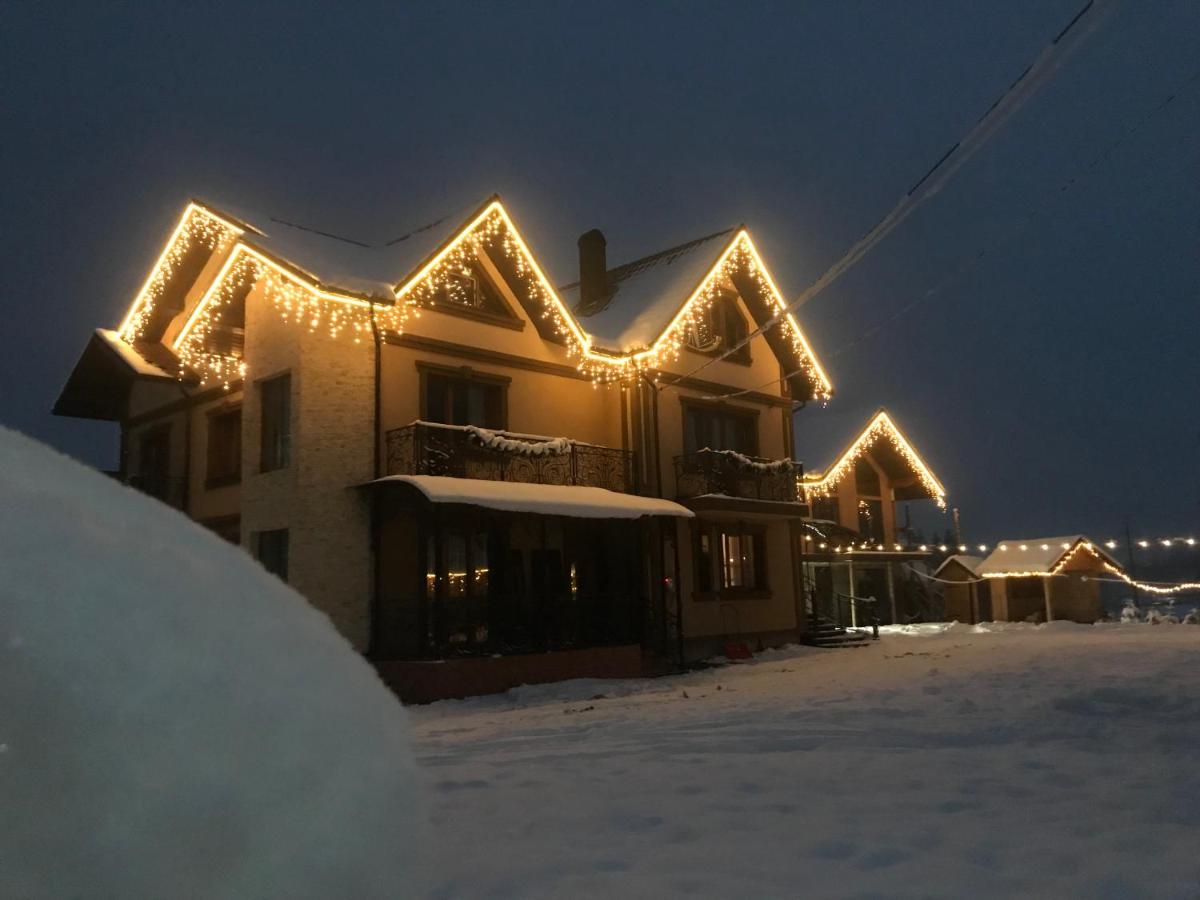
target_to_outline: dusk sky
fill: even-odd
[[[880,218],[978,118],[1077,12],[1082,0],[997,3],[316,4],[155,5],[3,3],[0,7],[2,226],[6,351],[0,358],[0,421],[104,468],[116,466],[116,427],[50,416],[53,402],[94,327],[116,327],[190,196],[353,235],[400,234],[498,191],[553,279],[575,280],[577,235],[599,226],[613,265],[739,222],[746,222],[785,294],[796,296]],[[971,542],[1082,531],[1102,539],[1119,533],[1128,514],[1135,534],[1196,533],[1200,509],[1200,304],[1200,79],[1200,3],[1118,2],[1055,76],[943,190],[836,284],[801,308],[797,316],[838,390],[834,406],[890,408],[946,485]],[[820,427],[820,409],[799,412],[796,427]]]

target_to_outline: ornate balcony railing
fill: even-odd
[[[789,502],[798,501],[797,480],[801,472],[801,463],[789,460],[772,460],[746,456],[732,451],[718,451],[706,449],[674,457],[674,465],[678,498],[685,499],[706,494],[714,494],[737,498]]]
[[[557,438],[546,438],[468,427],[417,422],[388,431],[386,435],[387,474],[433,475],[542,484],[592,486],[625,493],[636,492],[634,458],[633,452]]]

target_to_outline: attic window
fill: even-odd
[[[439,291],[438,302],[450,305],[498,315],[510,315],[509,309],[487,277],[475,267],[448,273]]]
[[[716,299],[696,325],[688,330],[687,341],[689,348],[697,352],[714,354],[727,352],[745,340],[749,332],[748,325],[740,310],[735,296],[725,295]],[[750,362],[749,344],[727,356],[728,361],[746,364]]]

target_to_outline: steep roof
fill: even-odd
[[[190,308],[171,344],[184,369],[226,381],[241,368],[231,358],[206,351],[192,336],[204,333],[215,302],[249,271],[276,270],[274,275],[316,300],[314,323],[327,303],[342,311],[360,327],[364,318],[388,317],[382,327],[400,330],[410,302],[434,304],[427,277],[462,261],[464,242],[479,237],[501,276],[527,275],[514,289],[542,338],[564,342],[583,368],[604,379],[674,357],[689,326],[692,304],[709,302],[728,285],[735,289],[757,326],[779,325],[763,331],[763,338],[785,369],[794,399],[828,398],[834,389],[744,227],[715,233],[617,268],[612,272],[615,289],[604,308],[583,323],[554,288],[497,196],[492,195],[463,221],[454,213],[383,241],[337,234],[291,221],[235,215],[201,201],[192,200],[118,330],[123,341],[160,340],[190,302]],[[194,302],[188,296],[202,269],[220,259],[217,275]]]
[[[978,575],[990,577],[1050,574],[1081,549],[1085,549],[1094,557],[1119,569],[1119,563],[1083,535],[1071,535],[1039,538],[1013,539],[1000,541],[992,552],[976,569]]]
[[[358,294],[391,300],[395,289],[462,228],[472,207],[462,206],[421,225],[399,227],[392,233],[368,236],[335,234],[318,226],[293,221],[280,217],[246,216],[227,206],[203,203],[206,208],[233,213],[240,222],[253,228],[244,238],[246,242],[303,271],[320,284]],[[485,200],[479,210],[497,198],[493,195]]]
[[[562,300],[578,315],[581,324],[593,338],[597,346],[620,353],[649,347],[665,329],[684,303],[697,288],[718,261],[740,226],[735,226],[670,248],[609,270],[606,275],[610,293],[607,301],[601,309],[586,315],[579,308],[579,282],[574,282],[558,288]]]
[[[902,500],[929,496],[944,506],[946,490],[886,409],[877,406],[873,412],[864,412],[868,407],[859,406],[844,410],[814,409],[797,418],[794,454],[804,465],[809,488],[822,488],[838,480],[863,452],[869,450],[874,458],[894,477],[900,477],[906,470],[917,477],[917,483],[910,488],[898,490],[895,498]]]
[[[956,554],[948,557],[941,563],[933,573],[934,577],[939,577],[949,567],[953,564],[961,567],[969,573],[973,575],[977,575],[979,566],[983,563],[983,558],[977,556],[962,554]]]

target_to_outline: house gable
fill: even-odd
[[[324,327],[332,338],[347,332],[359,343],[381,332],[400,333],[413,306],[464,314],[473,312],[448,306],[448,286],[467,277],[499,280],[508,289],[495,291],[494,310],[473,310],[497,324],[516,324],[518,308],[542,339],[563,346],[582,372],[598,382],[621,380],[679,358],[687,334],[721,292],[733,286],[755,326],[768,328],[761,336],[786,372],[793,398],[829,397],[833,388],[744,228],[737,231],[705,275],[647,346],[610,349],[599,345],[553,287],[500,200],[495,195],[391,288],[351,277],[335,285],[278,253],[278,246],[296,246],[295,225],[281,222],[276,238],[195,200],[190,203],[119,329],[124,341],[161,341],[180,361],[180,376],[229,383],[245,373],[233,335],[245,326],[240,310],[253,286],[262,283],[265,293],[281,316],[313,331]],[[338,262],[377,249],[382,252],[397,241],[378,248],[306,229],[299,230],[335,242]],[[206,269],[216,270],[210,281],[202,277]]]
[[[871,463],[884,471],[902,489],[910,489],[911,493],[906,496],[897,491],[897,499],[911,499],[924,496],[934,499],[941,508],[945,507],[945,489],[886,411],[881,408],[823,472],[809,472],[804,477],[801,487],[809,497],[825,496],[835,491],[844,479],[854,479],[857,462],[869,454]]]

